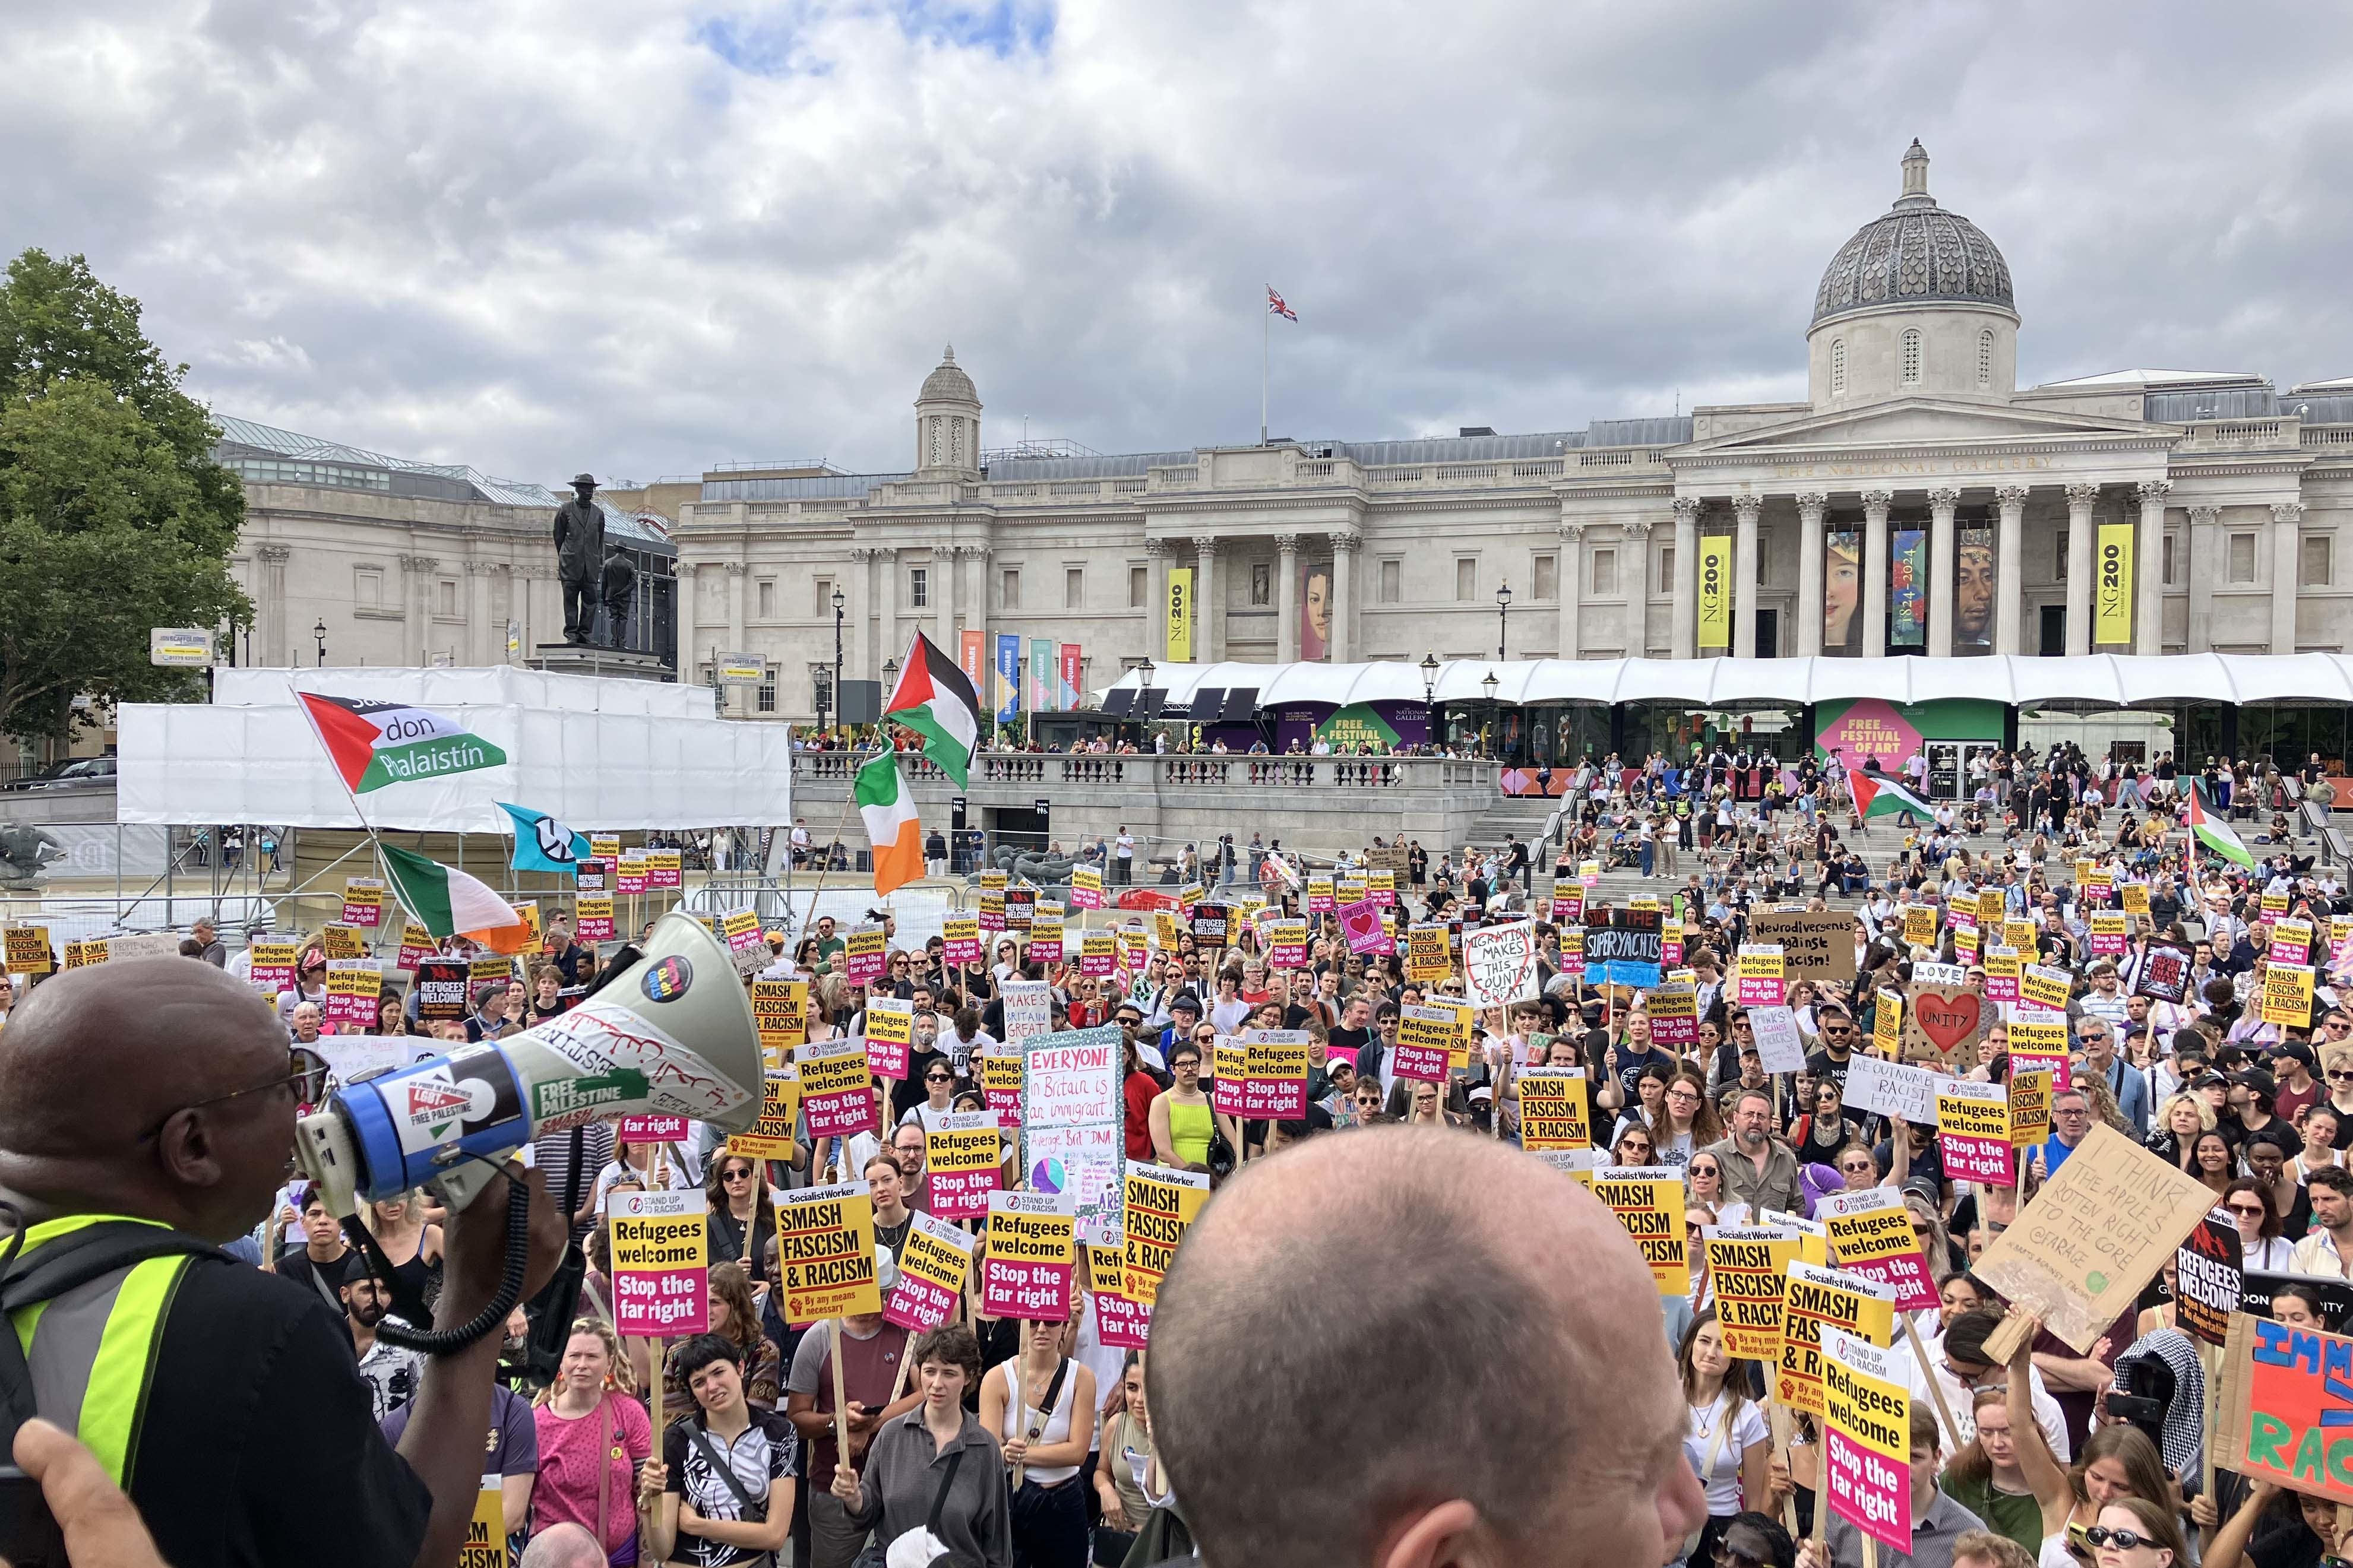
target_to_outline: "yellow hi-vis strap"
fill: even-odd
[[[127,1486],[129,1462],[135,1445],[164,1323],[174,1291],[189,1258],[180,1256],[149,1259],[128,1269],[115,1295],[86,1384],[77,1433],[117,1486]],[[90,1225],[130,1216],[77,1215],[28,1227],[25,1240],[29,1249]],[[29,1359],[37,1326],[49,1302],[40,1302],[12,1314],[12,1325]]]

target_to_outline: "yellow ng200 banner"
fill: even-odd
[[[1708,535],[1699,540],[1698,577],[1697,645],[1700,651],[1730,648],[1733,590],[1733,540],[1727,535]]]
[[[2127,522],[2103,523],[2098,527],[2094,584],[2094,646],[2129,645],[2133,637],[2133,589],[2136,543],[2134,524]]]
[[[1193,568],[1173,567],[1167,570],[1164,608],[1165,619],[1164,658],[1176,662],[1192,661],[1196,616]]]

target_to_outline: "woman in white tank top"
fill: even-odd
[[[1018,1479],[1009,1512],[1017,1558],[1041,1568],[1086,1568],[1090,1552],[1083,1485],[1077,1479],[1093,1442],[1097,1404],[1092,1371],[1064,1354],[1071,1326],[1066,1322],[1023,1321],[1020,1356],[990,1370],[982,1382],[980,1424],[998,1436]]]

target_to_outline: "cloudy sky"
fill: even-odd
[[[1463,423],[1532,432],[1719,402],[1803,395],[1803,334],[1819,272],[1841,242],[1896,195],[1900,153],[1916,134],[1935,159],[1930,189],[2003,247],[2018,284],[2022,382],[2141,365],[2261,372],[2279,384],[2353,374],[2351,11],[2329,5],[1725,4],[945,0],[14,0],[0,48],[14,91],[0,100],[0,247],[76,251],[146,304],[151,331],[216,409],[379,449],[533,479],[691,473],[712,462],[817,457],[865,471],[906,466],[912,395],[947,341],[980,386],[991,447],[1029,432],[1117,452],[1256,439],[1262,285],[1282,289],[1302,321],[1273,323],[1276,433],[1361,439],[1446,432]]]

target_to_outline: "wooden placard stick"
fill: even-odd
[[[1904,1335],[1909,1344],[1917,1365],[1931,1394],[1944,1431],[1955,1444],[1958,1445],[1960,1429],[1955,1422],[1949,1405],[1930,1365],[1925,1348],[1910,1314],[1898,1312],[1896,1316],[1901,1323]]]
[[[838,1318],[833,1321],[832,1333],[831,1376],[834,1397],[834,1417],[838,1463],[847,1466],[850,1460],[848,1422],[849,1418],[844,1364],[844,1341],[845,1319]]]

